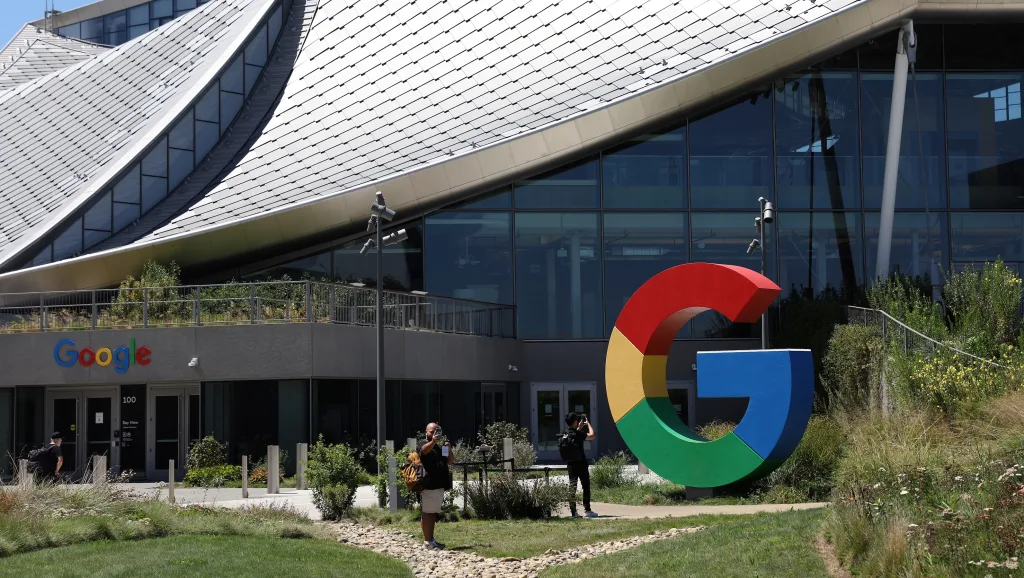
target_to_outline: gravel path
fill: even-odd
[[[558,551],[550,550],[544,554],[526,559],[514,558],[489,558],[470,553],[449,550],[445,551],[427,550],[421,542],[397,530],[390,530],[348,522],[331,523],[331,528],[338,542],[372,550],[378,553],[402,560],[412,568],[415,576],[425,578],[535,578],[541,570],[549,567],[579,562],[591,558],[623,551],[651,542],[700,531],[704,527],[675,528],[642,536],[588,545]]]

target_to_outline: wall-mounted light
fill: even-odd
[[[509,364],[511,365],[508,365],[508,370],[511,372],[518,372],[518,370],[517,366],[513,365]]]

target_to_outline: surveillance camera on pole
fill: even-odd
[[[746,251],[747,255],[753,255],[755,251],[761,248],[761,242],[757,239],[753,239],[749,245]]]
[[[758,233],[759,237],[751,241],[746,251],[746,255],[753,255],[755,252],[760,251],[760,273],[765,276],[766,268],[766,254],[765,245],[766,225],[774,222],[775,216],[775,212],[774,205],[764,197],[759,197],[758,202],[760,210],[759,214],[755,219],[755,227]],[[762,349],[767,349],[768,344],[766,318],[764,314],[761,315]]]
[[[406,229],[402,229],[394,233],[388,235],[383,238],[383,242],[385,246],[396,244],[404,241],[408,239],[408,235]]]

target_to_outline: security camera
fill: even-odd
[[[392,210],[381,204],[375,203],[371,205],[371,211],[377,216],[387,221],[391,221],[395,217],[396,213]]]
[[[774,205],[770,202],[766,202],[765,207],[763,214],[763,223],[769,224],[773,222],[774,218]]]
[[[751,255],[760,248],[760,241],[757,239],[753,239],[746,251],[747,255]]]
[[[380,191],[375,192],[376,204],[378,204],[382,206],[386,206],[386,203],[382,192]]]
[[[409,238],[406,229],[402,229],[394,233],[389,234],[382,239],[383,243],[385,246],[399,243],[404,241]]]
[[[377,219],[376,215],[371,215],[368,221],[367,226],[367,231],[369,232],[373,232],[376,224],[376,219]]]
[[[197,367],[199,364],[199,359],[196,357],[194,357],[189,361],[188,366],[191,367]]]
[[[509,364],[508,369],[511,372],[518,372],[518,370],[517,366]]]
[[[360,254],[365,255],[370,249],[374,247],[375,243],[374,239],[370,238],[372,239],[368,239],[360,249]]]

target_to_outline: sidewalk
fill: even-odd
[[[321,516],[313,504],[310,491],[283,487],[280,494],[266,495],[266,488],[253,488],[249,490],[249,498],[243,500],[240,488],[188,488],[175,486],[175,498],[178,503],[184,505],[197,504],[230,508],[263,507],[270,505],[280,507],[287,506],[307,515],[310,519],[319,520]],[[684,517],[706,514],[719,515],[744,515],[824,508],[827,502],[788,504],[731,505],[711,505],[635,506],[594,502],[591,507],[599,514],[599,519],[630,519]],[[144,495],[156,496],[160,499],[167,500],[167,488],[164,484],[144,483],[122,485]],[[363,486],[357,489],[355,507],[373,507],[377,505],[376,491],[373,486]],[[564,517],[569,515],[569,508],[563,508],[557,514]]]

